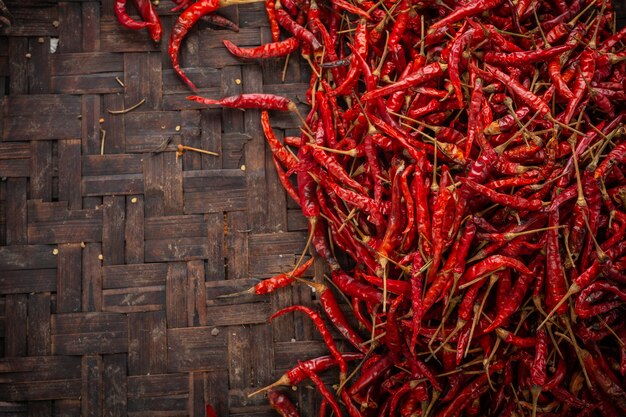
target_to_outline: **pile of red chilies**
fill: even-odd
[[[287,396],[275,387],[310,381],[322,396],[320,415],[363,416],[625,416],[626,322],[623,318],[626,303],[626,138],[623,125],[626,96],[626,30],[615,31],[613,6],[606,0],[514,0],[429,1],[265,0],[273,42],[256,48],[240,48],[225,40],[228,51],[243,59],[282,57],[298,51],[312,68],[306,100],[311,109],[302,122],[302,136],[277,139],[271,127],[269,114],[263,110],[261,122],[282,184],[308,219],[312,246],[333,272],[329,282],[349,299],[359,332],[344,315],[328,285],[303,281],[314,288],[327,321],[315,310],[298,304],[279,311],[271,319],[294,310],[310,316],[331,352],[329,356],[300,362],[268,388],[269,401],[282,416],[299,415]],[[195,90],[178,63],[178,50],[186,33],[201,17],[237,0],[178,2],[184,10],[173,28],[169,49],[175,71]],[[296,110],[293,101],[268,94],[246,94],[217,100],[189,97],[203,104],[270,110]],[[290,272],[263,281],[247,292],[265,294],[299,281],[312,261]],[[334,326],[356,352],[340,352],[327,324]],[[339,368],[338,384],[330,389],[318,375],[331,368]],[[350,373],[349,362],[354,362],[358,372]]]

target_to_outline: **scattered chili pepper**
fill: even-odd
[[[253,94],[243,94],[215,100],[197,96],[188,96],[187,99],[206,105],[216,105],[224,107],[230,107],[243,109],[250,108],[256,108],[270,110],[293,111],[295,108],[295,103],[284,97],[271,94],[266,94],[257,93]]]

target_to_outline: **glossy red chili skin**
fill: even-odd
[[[154,42],[160,42],[162,34],[162,26],[158,14],[157,14],[154,6],[150,0],[135,0],[137,6],[140,14],[145,21],[151,23],[147,26],[149,34]]]
[[[341,270],[337,270],[332,272],[332,280],[344,294],[360,299],[371,305],[382,305],[383,300],[382,293],[371,286],[355,280],[352,276]]]
[[[123,26],[129,29],[135,30],[139,30],[148,27],[151,23],[143,21],[137,21],[130,17],[126,11],[126,0],[116,0],[114,7],[114,12],[119,23]]]
[[[219,0],[200,0],[188,7],[180,14],[172,29],[168,49],[168,53],[172,63],[173,68],[180,77],[193,91],[197,91],[195,84],[185,75],[180,66],[178,54],[182,41],[188,32],[201,17],[218,9],[219,7]]]
[[[302,42],[306,43],[315,51],[319,50],[322,46],[314,35],[309,31],[292,19],[286,11],[282,9],[276,9],[276,18],[279,25],[289,32],[293,34],[296,38]]]

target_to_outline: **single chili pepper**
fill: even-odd
[[[326,169],[334,177],[346,185],[364,194],[367,194],[367,190],[358,182],[350,177],[341,164],[334,158],[319,148],[314,146],[310,146],[310,150],[312,155],[318,163]]]
[[[517,336],[511,332],[501,328],[497,328],[496,333],[503,341],[511,345],[522,348],[532,348],[536,347],[537,343],[537,337],[523,337]]]
[[[366,92],[361,98],[364,101],[391,94],[397,91],[403,90],[423,84],[431,80],[441,76],[448,67],[448,65],[440,62],[434,62],[421,68],[414,73],[408,76],[402,80],[390,85]]]
[[[468,132],[465,145],[465,157],[470,157],[471,148],[477,136],[483,133],[482,124],[479,119],[483,97],[482,86],[482,79],[477,77],[476,77],[472,91],[468,111]],[[484,138],[479,143],[484,143]]]
[[[235,45],[231,42],[227,40],[223,40],[223,43],[230,53],[240,58],[255,59],[261,58],[280,57],[288,55],[296,50],[300,46],[300,42],[295,37],[291,37],[284,40],[265,44],[257,47],[247,48],[241,48]]]
[[[280,39],[280,28],[276,19],[275,2],[274,0],[264,0],[264,4],[267,17],[268,17],[268,21],[270,25],[270,30],[273,42],[278,42]]]
[[[613,148],[594,172],[594,178],[605,178],[608,173],[610,172],[612,167],[617,163],[624,163],[626,160],[626,142],[622,142]]]
[[[423,259],[420,253],[416,251],[413,256],[413,260],[411,274],[411,290],[410,294],[411,300],[411,305],[413,312],[412,325],[413,323],[413,331],[409,348],[413,354],[417,340],[417,338],[421,328],[421,320],[424,314],[422,295],[424,286],[423,282],[423,278],[421,270],[424,265]]]
[[[485,64],[485,68],[499,81],[503,83],[517,96],[533,110],[537,112],[542,116],[549,115],[550,113],[550,107],[541,99],[527,89],[516,80],[498,69],[498,68]]]
[[[232,21],[226,18],[215,13],[204,15],[201,19],[206,22],[212,25],[230,30],[234,32],[239,32],[240,29],[238,25]]]
[[[276,381],[270,385],[250,395],[258,393],[277,386],[294,386],[307,379],[308,377],[307,369],[313,372],[318,373],[328,370],[338,365],[338,363],[332,355],[327,355],[301,362],[297,365],[286,372]],[[342,354],[344,360],[349,361],[360,360],[365,356],[360,353],[351,353],[347,352]]]
[[[296,277],[300,278],[313,263],[313,258],[310,258],[309,260],[290,273],[282,273],[270,278],[264,280],[257,284],[246,292],[260,295],[263,294],[267,294],[275,291],[280,288],[282,288],[294,282]]]
[[[400,166],[398,166],[392,181],[391,210],[390,208],[389,220],[382,240],[377,250],[380,255],[379,263],[380,263],[382,270],[386,266],[388,255],[394,250],[399,243],[398,238],[403,225],[402,222],[401,201],[402,195],[399,178],[404,169],[404,161],[399,161]]]
[[[435,22],[430,26],[429,33],[432,33],[436,30],[469,17],[492,9],[500,5],[504,0],[479,0],[458,8],[457,7],[454,11],[443,18]]]
[[[149,24],[147,27],[149,33],[151,37],[154,42],[158,42],[161,40],[162,32],[162,28],[160,20],[158,15],[151,1],[147,0],[135,0],[138,10],[144,21],[148,22]]]
[[[541,209],[543,205],[540,200],[528,200],[517,196],[499,193],[483,185],[466,178],[460,178],[461,182],[481,195],[484,196],[493,202],[501,205],[507,207],[520,210],[536,211]]]
[[[294,187],[289,178],[287,174],[283,169],[278,160],[274,155],[272,159],[280,182],[283,187],[287,193],[293,200],[298,206],[301,206],[300,198],[299,197],[298,192]]]
[[[233,4],[233,0],[199,0],[188,7],[179,15],[172,29],[169,44],[168,51],[172,64],[174,70],[180,77],[193,91],[197,91],[197,88],[181,69],[178,57],[178,53],[182,42],[188,32],[202,16],[214,12],[219,8],[229,4]]]
[[[560,94],[559,95],[568,100],[573,100],[573,94],[564,78],[561,74],[561,65],[559,59],[554,58],[549,61],[548,66],[548,72],[556,91]]]
[[[523,65],[538,62],[545,62],[569,50],[573,49],[574,45],[566,44],[542,50],[534,50],[528,51],[507,53],[490,51],[486,52],[482,58],[483,61],[489,64],[504,66],[510,66]]]
[[[533,385],[538,386],[540,390],[545,385],[546,379],[546,369],[548,349],[548,337],[544,327],[536,331],[536,336],[537,342],[535,348],[535,355],[531,370],[531,381]]]
[[[508,131],[516,125],[516,119],[521,120],[529,114],[531,110],[526,106],[522,106],[515,112],[515,116],[508,114],[490,123],[488,126],[484,128],[483,133],[486,135],[497,135],[502,133]]]
[[[147,27],[151,25],[151,22],[139,21],[135,20],[127,14],[126,7],[126,0],[116,0],[114,7],[114,12],[119,23],[126,28],[134,30],[139,30]]]
[[[282,417],[299,417],[300,415],[296,408],[286,395],[275,389],[271,389],[267,391],[268,399],[270,404],[275,411]]]
[[[494,255],[488,258],[487,258],[467,269],[459,282],[462,285],[475,281],[492,273],[503,268],[509,268],[514,269],[522,274],[532,275],[532,271],[527,268],[522,262],[516,259],[507,257],[500,255]]]
[[[228,107],[244,109],[249,108],[256,108],[270,110],[292,111],[296,108],[293,102],[287,98],[271,94],[251,93],[253,94],[242,94],[223,98],[218,100],[205,98],[198,96],[188,96],[187,99],[206,105],[216,105],[224,107]]]
[[[425,254],[428,256],[432,256],[432,234],[430,210],[428,204],[428,189],[423,171],[420,167],[416,166],[411,187],[415,202],[415,214],[418,234],[420,238],[419,240]]]
[[[333,5],[334,5],[338,8],[366,19],[371,19],[370,15],[366,11],[343,0],[332,0]]]
[[[308,285],[315,289],[321,305],[324,311],[331,322],[344,337],[356,348],[364,353],[366,353],[368,349],[363,343],[363,339],[356,333],[341,310],[337,301],[332,292],[328,288],[327,286],[316,282],[307,282]]]
[[[388,292],[398,295],[410,296],[411,292],[411,283],[404,281],[395,279],[387,278],[386,283]],[[383,278],[373,275],[363,273],[359,273],[359,277],[381,289],[384,285]]]
[[[574,78],[574,82],[572,88],[572,99],[568,101],[566,109],[562,113],[557,116],[557,120],[566,124],[572,120],[578,106],[583,100],[588,91],[587,85],[592,81],[596,66],[596,52],[586,48],[581,55],[578,64],[579,72],[578,76]]]
[[[277,139],[272,129],[267,111],[261,111],[261,125],[271,151],[276,158],[290,171],[295,169],[298,164],[297,160],[292,153],[288,151],[284,145]]]
[[[403,295],[399,295],[390,303],[390,307],[387,313],[387,319],[385,327],[386,333],[386,345],[389,349],[390,355],[394,363],[400,363],[403,341],[397,321],[397,311],[403,300]]]
[[[320,315],[313,310],[305,306],[299,305],[294,305],[283,308],[270,316],[270,321],[277,317],[289,312],[298,311],[302,312],[309,316],[322,336],[324,341],[340,368],[340,381],[343,382],[347,375],[347,363],[339,351],[333,339],[331,334]]]

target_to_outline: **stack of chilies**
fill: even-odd
[[[368,1],[267,0],[274,43],[247,50],[224,41],[231,53],[243,58],[270,58],[299,51],[313,68],[307,100],[311,110],[303,120],[301,137],[275,138],[267,111],[261,120],[283,186],[308,218],[312,245],[332,269],[331,283],[348,297],[362,331],[356,332],[338,307],[332,291],[324,284],[311,283],[329,320],[357,352],[340,352],[322,318],[315,310],[302,306],[290,306],[271,317],[297,310],[313,319],[332,355],[302,362],[271,386],[269,399],[285,416],[298,414],[276,387],[311,380],[322,396],[320,415],[381,416],[625,416],[626,323],[624,319],[626,296],[626,143],[623,126],[626,79],[625,29],[615,32],[615,15],[609,1],[572,0]],[[191,97],[201,103],[293,111],[294,103],[271,95],[244,95],[218,100]],[[220,4],[206,1],[193,4],[179,17],[170,42],[170,52],[176,55],[183,36],[204,11],[214,11]],[[266,293],[293,283],[308,265],[262,282],[249,292]],[[338,386],[332,391],[319,378],[320,371],[339,368]],[[354,262],[340,265],[335,256],[340,251]],[[358,362],[358,373],[348,376],[350,360]]]

